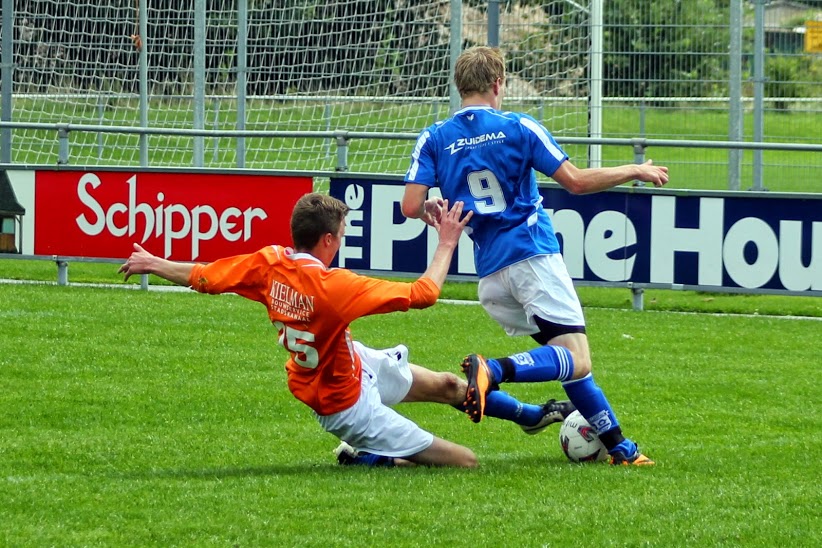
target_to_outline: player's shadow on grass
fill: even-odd
[[[544,456],[532,454],[511,454],[504,453],[500,454],[479,455],[479,458],[481,467],[491,467],[501,470],[511,469],[520,471],[524,468],[529,469],[543,469],[548,468],[557,469],[561,469],[574,464],[570,462],[563,456]]]
[[[310,473],[336,466],[329,463],[309,464],[302,464],[236,467],[193,469],[182,468],[178,469],[159,469],[124,472],[116,475],[130,479],[157,479],[161,478],[190,480],[191,479],[220,479],[270,476],[272,477],[298,475],[303,476]]]
[[[354,467],[340,466],[332,462],[323,462],[319,463],[283,464],[262,466],[218,467],[198,469],[189,468],[167,469],[158,469],[126,472],[115,474],[121,478],[136,479],[180,479],[184,480],[199,479],[205,480],[255,477],[299,476],[303,477],[313,474],[345,473],[376,471],[388,471],[393,469],[381,468],[376,470],[358,466]],[[493,470],[497,473],[503,473],[509,470],[521,475],[523,467],[543,470],[547,467],[559,470],[575,465],[562,458],[549,458],[532,455],[516,454],[518,455],[495,455],[484,458],[480,457],[481,469]],[[434,467],[429,470],[456,472],[460,469]],[[406,468],[402,470],[412,471],[414,468]]]

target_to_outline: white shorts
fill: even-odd
[[[352,407],[341,412],[325,416],[315,415],[323,428],[358,450],[391,457],[408,457],[424,450],[432,445],[434,436],[388,406],[401,402],[410,390],[413,378],[407,359],[408,349],[403,345],[383,350],[374,350],[354,341],[354,348],[362,362],[362,380],[360,398]]]
[[[585,322],[581,305],[561,254],[536,256],[509,266],[480,279],[478,289],[479,300],[490,316],[499,323],[509,336],[532,335],[539,332],[534,316],[557,324],[571,326],[584,326]]]

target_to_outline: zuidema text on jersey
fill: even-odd
[[[104,206],[92,192],[103,184],[95,173],[86,173],[80,179],[77,186],[77,197],[88,210],[74,219],[81,231],[87,235],[94,236],[107,232],[116,237],[133,236],[141,226],[140,243],[144,243],[149,237],[162,238],[164,246],[164,258],[171,256],[175,242],[190,245],[190,260],[196,260],[200,252],[200,242],[221,238],[228,242],[245,241],[251,238],[254,220],[264,220],[269,216],[263,209],[256,207],[239,208],[230,206],[218,211],[210,205],[197,205],[191,208],[179,203],[165,203],[166,197],[164,192],[157,192],[154,203],[138,201],[138,185],[137,174],[127,180],[123,200]]]
[[[507,136],[501,131],[498,132],[492,132],[465,138],[459,138],[454,142],[445,147],[450,153],[452,155],[464,148],[476,148],[479,146],[485,146],[491,144],[496,144],[493,142],[502,142]]]

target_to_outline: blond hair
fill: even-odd
[[[498,79],[505,80],[505,62],[504,57],[500,49],[495,47],[477,46],[468,49],[461,53],[456,62],[454,80],[461,97],[477,93],[482,94],[488,92]]]

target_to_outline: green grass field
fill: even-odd
[[[648,292],[646,312],[632,312],[628,291],[582,288],[598,382],[607,392],[625,428],[659,464],[654,469],[615,469],[603,464],[573,465],[562,456],[555,428],[531,438],[511,424],[490,419],[476,425],[446,405],[404,403],[398,409],[438,435],[473,448],[481,462],[479,470],[419,469],[350,469],[337,466],[330,451],[338,444],[286,390],[284,357],[262,307],[237,297],[100,288],[0,284],[0,546],[592,546],[821,546],[822,419],[817,411],[822,394],[818,375],[820,320],[767,316],[771,313],[822,317],[818,298],[712,295],[676,292]],[[430,310],[364,318],[352,325],[355,338],[376,348],[406,342],[414,361],[438,370],[455,370],[464,353],[506,354],[532,347],[530,340],[507,338],[476,305],[438,304]],[[0,276],[55,280],[54,264],[0,261]],[[505,385],[522,400],[536,402],[563,395],[557,383]],[[113,282],[117,265],[77,265],[72,281]],[[472,298],[474,284],[448,284],[445,297]],[[705,312],[750,313],[741,316]]]

